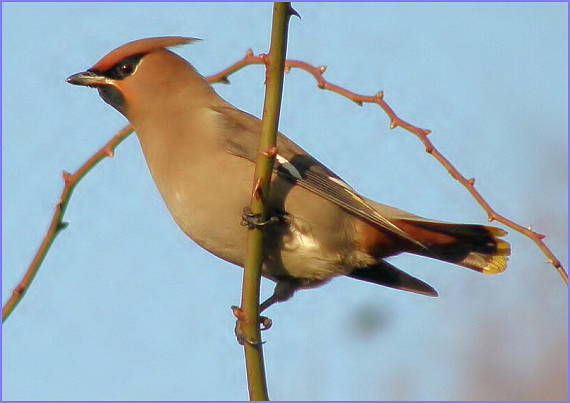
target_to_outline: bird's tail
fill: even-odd
[[[397,225],[426,247],[425,248],[417,247],[409,251],[416,254],[456,264],[487,274],[499,273],[505,270],[507,263],[507,257],[510,253],[510,244],[498,237],[505,236],[506,232],[496,227],[477,225],[442,223],[433,221],[409,220],[398,220]]]

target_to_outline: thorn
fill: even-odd
[[[382,100],[384,95],[383,91],[378,91],[380,92],[377,92],[375,96],[378,100]]]
[[[67,228],[69,224],[68,222],[67,222],[62,221],[58,222],[56,230],[58,232],[63,230]]]
[[[72,176],[69,172],[65,171],[62,172],[62,177],[64,181],[66,184],[70,182],[72,178]]]
[[[362,106],[363,104],[364,103],[360,100],[356,100],[352,99],[352,101],[356,103],[357,105]]]
[[[104,154],[108,157],[112,157],[114,156],[114,152],[109,148],[105,148],[103,152],[104,152]]]
[[[555,259],[549,259],[547,262],[552,265],[556,268],[561,268],[561,265],[559,260]]]
[[[241,320],[243,317],[243,311],[240,307],[233,305],[229,308],[232,310],[232,313],[236,319]]]
[[[317,83],[317,87],[320,89],[325,89],[326,84],[325,83],[324,81],[318,81]]]
[[[390,124],[389,128],[391,129],[395,129],[398,125],[394,119],[392,119],[390,123]]]
[[[540,240],[544,239],[546,236],[546,235],[538,233],[533,230],[532,226],[529,225],[527,228],[528,231],[532,232],[534,236]]]
[[[471,178],[467,180],[467,183],[471,186],[473,186],[475,183],[475,178]]]
[[[220,83],[225,84],[231,84],[229,79],[225,76],[224,76],[219,79],[219,81]]]
[[[297,16],[300,20],[301,18],[301,17],[299,13],[292,7],[290,3],[288,3],[287,14],[288,12],[289,16]]]
[[[427,146],[426,147],[426,152],[430,154],[432,154],[434,150],[433,146],[431,144]]]
[[[250,58],[254,56],[254,53],[252,49],[251,48],[247,50],[245,56],[246,58]]]
[[[423,135],[427,136],[427,135],[431,134],[431,130],[427,129],[423,129]]]
[[[492,222],[495,221],[495,216],[493,214],[489,214],[488,219],[487,217],[488,222]]]
[[[259,57],[263,63],[267,63],[268,61],[268,55],[263,53],[262,52],[259,56]]]
[[[276,146],[272,146],[272,147],[268,149],[269,150],[263,152],[263,155],[268,158],[273,158],[277,155],[278,151],[278,150]]]
[[[327,70],[327,66],[321,65],[323,66],[320,66],[316,69],[318,70],[320,74],[322,74]]]
[[[287,65],[284,68],[284,73],[287,74],[291,71],[291,67]]]

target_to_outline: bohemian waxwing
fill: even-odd
[[[136,132],[151,174],[175,222],[190,238],[215,255],[239,266],[244,266],[247,230],[242,221],[244,207],[249,206],[261,124],[259,119],[236,108],[219,97],[206,80],[185,60],[166,48],[196,41],[186,37],[157,37],[130,42],[110,52],[87,71],[70,76],[67,83],[97,88],[101,97],[126,117]],[[317,287],[335,276],[343,275],[389,287],[436,297],[438,293],[430,286],[398,269],[383,259],[405,252],[442,260],[488,274],[503,272],[510,250],[509,243],[497,238],[506,234],[503,230],[489,226],[454,224],[427,219],[372,201],[360,195],[330,170],[282,134],[278,134],[277,145],[278,150],[269,199],[272,216],[279,219],[264,228],[267,234],[262,275],[277,282],[274,294],[261,305],[261,311],[276,302],[287,300],[297,289]]]

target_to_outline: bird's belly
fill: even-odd
[[[287,276],[312,280],[323,280],[339,274],[345,274],[347,270],[340,252],[332,252],[323,247],[320,241],[309,233],[305,233],[293,224],[294,219],[291,214],[286,222],[271,224],[272,228],[267,228],[265,240],[265,256],[263,266],[263,272],[272,278]],[[186,203],[174,203],[175,207],[170,207],[174,219],[181,229],[194,241],[202,247],[220,258],[240,266],[244,267],[247,245],[247,227],[241,225],[242,217],[242,209],[231,208],[228,203],[210,203],[198,206],[194,200],[190,200]],[[182,205],[194,207],[177,210]],[[191,214],[198,208],[201,214]],[[243,208],[248,204],[244,201]]]
[[[243,267],[245,260],[248,227],[241,225],[243,208],[250,204],[254,164],[242,158],[226,158],[218,164],[209,160],[208,168],[217,167],[213,172],[195,163],[189,166],[187,159],[179,164],[171,159],[169,169],[151,170],[156,184],[173,218],[182,231],[202,247],[220,258]],[[271,278],[287,276],[310,280],[323,280],[339,274],[346,274],[354,267],[349,262],[349,256],[353,251],[344,240],[350,236],[340,229],[346,216],[338,207],[298,186],[287,185],[287,191],[282,193],[283,180],[277,179],[272,185],[272,206],[274,210],[285,212],[286,219],[269,227],[266,232],[265,255],[263,272]],[[329,214],[321,214],[326,209]]]
[[[303,231],[303,227],[298,227],[295,216],[289,215],[287,224],[283,228],[270,230],[268,236],[273,237],[268,240],[269,253],[264,263],[264,269],[275,275],[283,275],[306,280],[324,280],[336,275],[342,274],[346,272],[340,251],[329,251],[312,233]],[[274,232],[280,232],[276,237]]]

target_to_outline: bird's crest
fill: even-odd
[[[148,53],[158,49],[182,45],[201,40],[197,38],[174,36],[168,36],[164,37],[156,37],[137,40],[127,43],[113,50],[92,66],[91,70],[100,71],[105,71],[111,68],[120,61],[126,57],[132,56],[138,54]]]

